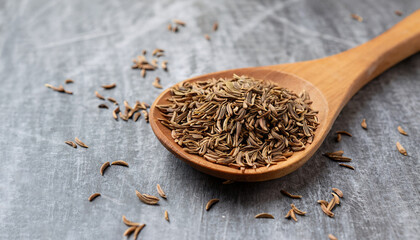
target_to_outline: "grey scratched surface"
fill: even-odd
[[[141,239],[326,239],[329,232],[341,239],[419,239],[420,229],[419,185],[420,123],[420,54],[410,57],[375,79],[354,96],[339,116],[332,130],[347,130],[354,134],[353,138],[344,137],[341,143],[336,143],[332,132],[311,160],[296,172],[277,180],[259,183],[238,183],[223,186],[220,180],[196,171],[174,157],[155,138],[149,125],[142,121],[117,122],[112,119],[110,111],[96,108],[102,102],[92,95],[96,90],[121,102],[125,99],[132,103],[137,99],[151,103],[161,91],[152,87],[151,81],[159,75],[165,88],[183,79],[201,74],[225,69],[309,60],[341,52],[369,40],[402,20],[392,12],[398,9],[407,15],[420,7],[420,1],[343,0],[231,1],[117,1],[103,0],[83,1],[2,0],[0,7],[0,239],[121,239],[126,228],[121,220],[121,215],[148,224],[141,234]],[[130,69],[132,59],[144,49],[152,50],[156,47],[165,49],[170,72],[155,71],[142,80],[138,71]],[[317,199],[329,199],[331,186],[344,190],[345,196],[333,219],[324,215],[316,203]],[[135,189],[154,194],[157,182],[161,184],[169,197],[157,206],[141,204],[134,193]],[[356,171],[343,168],[322,156],[323,152],[342,149],[352,158]],[[296,223],[283,218],[292,202],[309,213]],[[75,84],[66,86],[74,95],[64,95],[44,88],[45,82],[58,86],[67,78],[75,79]],[[103,178],[98,171],[103,161],[126,160],[131,167],[110,167]],[[172,17],[187,21],[187,27],[174,34],[167,32],[166,25]],[[90,149],[73,149],[63,143],[77,136],[86,142]],[[302,200],[292,200],[281,195],[279,190],[284,189],[303,195]],[[220,23],[220,30],[212,34],[210,43],[203,38],[216,20]],[[209,212],[204,211],[204,205],[210,198],[220,198],[220,202]],[[401,141],[410,155],[406,158],[396,151],[395,141]],[[276,220],[254,219],[254,214],[270,211]],[[116,81],[118,86],[113,90],[103,91],[99,85]],[[366,18],[363,23],[356,22],[348,16],[354,12]],[[95,191],[103,194],[93,202],[88,202],[87,197]],[[361,130],[360,121],[367,117],[369,131]],[[402,136],[397,131],[397,125],[403,126],[410,136]],[[172,222],[167,223],[163,217],[164,210],[168,210]]]

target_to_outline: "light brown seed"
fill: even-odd
[[[407,152],[403,146],[398,142],[397,141],[396,146],[399,152],[403,155],[407,156]]]
[[[285,214],[285,218],[290,218],[291,214],[292,211],[293,213],[293,209],[290,209],[286,215]]]
[[[118,105],[118,101],[117,103],[116,99],[110,97],[106,99],[108,100],[116,105]]]
[[[213,31],[217,31],[218,29],[218,24],[216,21],[213,25]]]
[[[70,141],[65,141],[66,145],[67,143],[68,145],[74,147],[72,148],[77,148],[77,146],[74,142]]]
[[[116,87],[116,83],[111,83],[113,84],[103,85],[102,84],[102,88],[106,89],[109,90],[107,89],[112,89]]]
[[[332,199],[331,199],[327,206],[327,209],[330,211],[334,208],[336,203],[334,198]]]
[[[216,199],[212,199],[208,201],[205,207],[206,211],[209,211],[212,206],[218,202],[219,202],[219,199],[215,198]]]
[[[167,29],[170,31],[172,31],[172,24],[168,24]]]
[[[76,137],[75,136],[75,140],[76,144],[77,144],[82,147],[87,148],[89,147],[79,139]]]
[[[356,20],[360,22],[364,21],[362,20],[364,19],[360,16],[356,14],[351,14],[351,17]]]
[[[128,116],[124,114],[121,112],[119,112],[119,116],[122,120],[127,121],[128,121]]]
[[[128,163],[122,160],[119,160],[112,162],[111,165],[117,165],[122,166],[129,167]]]
[[[204,35],[204,36],[206,40],[210,41],[211,39],[209,35],[207,34]]]
[[[352,166],[347,164],[340,163],[339,165],[343,167],[349,168],[350,169],[354,170],[356,169]]]
[[[133,227],[129,227],[123,234],[123,236],[129,236],[135,231],[137,227],[135,226],[131,226]]]
[[[104,104],[100,104],[99,106],[98,104],[98,108],[102,108],[107,109],[109,108],[108,105]]]
[[[106,169],[110,166],[110,162],[106,161],[108,162],[106,162],[101,166],[100,170],[100,174],[103,176]]]
[[[267,218],[274,219],[274,216],[268,213],[260,213],[256,215],[255,214],[255,218]]]
[[[294,212],[299,215],[304,215],[307,213],[305,212],[300,210],[293,204],[291,204],[291,207]]]
[[[336,188],[332,188],[333,191],[341,198],[343,198],[343,193],[340,189]]]
[[[394,13],[398,16],[402,16],[403,14],[401,11],[397,10],[395,10]]]
[[[151,195],[146,194],[142,194],[136,190],[136,194],[141,201],[147,204],[151,205],[155,205],[159,202],[159,198],[156,197]]]
[[[337,240],[339,239],[332,234],[329,234],[328,237],[330,240]]]
[[[168,61],[164,60],[166,61],[162,61],[161,66],[163,70],[167,71],[167,65]]]
[[[340,203],[340,198],[339,197],[336,193],[332,192],[334,193],[330,193],[332,194],[336,205],[339,205]]]
[[[112,114],[113,114],[113,117],[116,121],[118,119],[118,115],[117,115],[120,111],[119,107],[118,107],[115,109],[114,110]]]
[[[284,195],[294,199],[301,199],[302,197],[301,195],[297,195],[291,194],[285,190],[284,191],[283,189],[279,191]]]
[[[328,202],[324,200],[318,200],[317,203],[327,206],[328,206]]]
[[[363,119],[361,124],[362,128],[367,129],[367,126],[366,119]]]
[[[166,221],[167,219],[168,223],[170,221],[169,218],[168,211],[165,210],[164,214],[165,218]]]
[[[141,76],[144,78],[146,75],[146,69],[142,69],[141,72]]]
[[[329,210],[327,208],[324,204],[321,204],[321,208],[324,213],[328,216],[332,218],[333,216],[334,218],[334,213],[333,213]]]
[[[141,225],[137,227],[134,233],[133,239],[136,240],[140,232],[146,225],[145,224],[141,224]]]
[[[336,131],[337,134],[342,134],[346,135],[350,137],[352,137],[352,134],[348,133],[350,132],[344,131]]]
[[[407,136],[408,135],[407,132],[404,131],[401,126],[398,126],[398,129],[399,133],[403,134],[401,135],[406,135]]]
[[[162,49],[157,48],[153,50],[152,55],[154,56],[158,53],[162,53],[165,51]]]
[[[174,33],[178,32],[178,26],[174,26],[172,29],[172,33],[173,31]]]
[[[88,199],[90,201],[92,201],[96,198],[102,195],[99,193],[95,193],[91,195]]]
[[[186,24],[185,22],[178,19],[173,19],[173,22],[178,25],[183,26],[187,25]]]
[[[147,111],[146,110],[142,110],[141,112],[144,116],[146,122],[149,122],[149,116]]]
[[[105,100],[105,98],[96,91],[95,92],[95,96],[100,99],[103,100]]]
[[[136,112],[133,117],[133,121],[136,122],[139,118],[141,115],[141,113],[140,112]]]
[[[152,84],[155,88],[162,89],[163,88],[160,84],[160,78],[158,77],[156,77],[154,82]]]
[[[123,222],[128,226],[140,226],[140,223],[133,222],[129,220],[123,215],[122,218]]]
[[[142,50],[142,54],[143,56],[147,54],[147,51],[146,50]]]
[[[339,142],[341,141],[341,134],[337,134],[336,141]]]
[[[292,211],[290,212],[290,216],[296,223],[298,221],[295,214],[295,210],[294,212],[292,208]]]
[[[160,185],[161,184],[157,184],[157,189],[158,193],[161,197],[166,199],[167,197],[165,193],[162,189]]]
[[[163,54],[165,53],[157,53],[156,56],[158,58],[166,55]]]
[[[227,180],[222,183],[223,184],[225,185],[234,183],[234,181],[232,180]]]
[[[75,82],[71,79],[66,79],[65,82],[67,84],[73,83]]]
[[[68,91],[64,89],[62,85],[58,86],[60,87],[55,87],[50,84],[45,84],[46,87],[58,92],[70,94],[70,95],[73,94],[71,91]]]

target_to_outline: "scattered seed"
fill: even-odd
[[[140,232],[146,225],[145,224],[141,224],[141,225],[137,227],[134,233],[133,239],[136,240]]]
[[[118,105],[118,101],[117,103],[116,99],[110,97],[108,98],[107,99],[107,100],[115,104],[116,105]]]
[[[352,166],[347,164],[340,163],[339,165],[343,167],[349,168],[350,169],[354,170],[356,169]]]
[[[343,194],[341,190],[337,188],[332,188],[333,191],[341,198],[343,198]]]
[[[146,194],[142,194],[136,190],[136,194],[141,201],[147,204],[151,205],[155,205],[159,202],[159,198],[156,197],[151,195]]]
[[[139,118],[141,115],[141,113],[140,112],[136,112],[133,117],[133,121],[136,122]]]
[[[290,212],[290,216],[296,223],[298,221],[296,217],[295,212],[293,210]]]
[[[401,11],[397,10],[395,10],[394,13],[398,16],[402,16],[403,14]]]
[[[153,50],[152,55],[154,56],[158,53],[162,53],[165,51],[162,49],[157,48]]]
[[[105,98],[96,91],[95,92],[95,96],[100,99],[103,100],[105,100]]]
[[[118,115],[117,115],[120,111],[119,107],[118,107],[115,109],[114,110],[112,114],[113,114],[113,117],[116,121],[118,119]]]
[[[360,22],[364,21],[362,20],[364,19],[360,16],[356,14],[351,14],[351,17],[356,20]]]
[[[350,132],[344,131],[336,131],[337,134],[342,134],[346,135],[350,137],[352,137],[352,134],[348,133]]]
[[[166,195],[159,184],[157,184],[157,189],[158,193],[161,197],[166,199],[168,197]]]
[[[130,221],[123,215],[122,218],[123,222],[128,226],[138,226],[141,224],[139,223],[138,223]]]
[[[333,209],[336,203],[334,198],[332,199],[331,199],[327,206],[327,209],[330,211]]]
[[[128,116],[124,114],[121,112],[119,112],[119,115],[122,120],[127,121],[128,121]]]
[[[178,27],[176,26],[172,28],[172,32],[176,33],[177,31],[178,33]]]
[[[88,146],[79,139],[76,137],[75,138],[75,142],[80,146],[86,148],[88,148]]]
[[[153,85],[155,88],[162,89],[162,86],[160,84],[160,78],[158,77],[156,77],[154,83],[153,81]]]
[[[334,192],[330,194],[334,195],[333,196],[335,204],[338,205],[340,204],[340,200],[339,196],[335,193]]]
[[[208,34],[205,34],[204,36],[206,40],[210,41],[211,38],[210,37]]]
[[[167,29],[170,31],[172,31],[172,24],[168,24]]]
[[[349,162],[353,159],[346,157],[342,156],[343,152],[341,151],[336,151],[338,152],[326,153],[323,155],[331,159],[332,160],[340,162]]]
[[[166,55],[163,54],[165,53],[157,53],[156,56],[158,58]],[[157,66],[156,65],[156,67],[157,67]]]
[[[341,141],[341,134],[337,134],[337,136],[336,141],[339,142]]]
[[[119,160],[112,162],[111,165],[117,165],[122,166],[129,167],[128,163],[122,160]]]
[[[141,76],[144,78],[146,75],[146,69],[143,68],[141,71]]]
[[[45,84],[46,87],[58,92],[70,94],[70,95],[73,94],[71,91],[68,91],[64,89],[62,85],[58,86],[60,87],[55,87],[49,84]]]
[[[66,79],[65,81],[65,85],[66,84],[74,83],[75,82],[71,79]]]
[[[146,122],[149,122],[149,116],[147,111],[146,110],[142,110],[141,112],[144,116]]]
[[[77,146],[74,142],[70,141],[65,141],[66,145],[67,143],[68,145],[74,147],[72,148],[77,148]]]
[[[116,84],[114,83],[106,85],[102,85],[102,88],[106,89],[109,90],[107,89],[112,89],[116,87]]]
[[[165,210],[164,214],[165,218],[166,221],[167,219],[168,223],[170,221],[169,218],[168,211]]]
[[[146,50],[142,50],[142,54],[143,56],[147,54],[147,51]]]
[[[232,180],[227,180],[222,183],[223,184],[225,185],[234,183],[234,181]]]
[[[367,126],[366,119],[363,119],[361,124],[362,128],[367,129]]]
[[[100,170],[100,174],[103,176],[106,169],[110,166],[110,162],[106,161],[108,162],[106,162],[101,166]]]
[[[91,195],[88,199],[90,202],[94,200],[96,198],[102,195],[99,193],[95,193]]]
[[[285,190],[280,190],[280,191],[282,194],[291,198],[297,199],[301,199],[302,197],[301,195],[297,195],[291,194]]]
[[[108,109],[109,107],[105,104],[101,104],[97,106],[99,107],[97,108],[103,108]]]
[[[261,213],[256,215],[255,214],[255,218],[267,218],[274,219],[274,216],[268,213]]]
[[[402,135],[406,135],[407,136],[408,135],[407,132],[404,131],[401,126],[398,126],[398,130]]]
[[[294,212],[299,215],[303,215],[302,216],[306,214],[306,212],[300,210],[293,204],[291,204],[291,207]]]
[[[212,199],[207,202],[206,207],[205,206],[206,211],[209,211],[212,206],[218,202],[219,202],[219,199],[215,198],[216,199]]]
[[[123,236],[129,236],[135,231],[137,227],[135,226],[131,226],[133,227],[129,227],[124,233]]]
[[[407,153],[404,147],[398,142],[397,141],[396,145],[399,152],[403,155],[407,156]]]
[[[167,71],[167,65],[168,61],[162,61],[161,66],[163,70]]]
[[[213,31],[217,31],[218,29],[218,24],[216,21],[213,25]]]
[[[328,237],[330,240],[337,240],[339,239],[332,234],[329,234]]]
[[[328,202],[324,200],[318,200],[317,203],[324,205],[327,207],[328,206]]]
[[[327,207],[323,204],[321,204],[321,208],[324,213],[328,216],[332,218],[333,216],[334,218],[334,213],[327,209]]]
[[[173,22],[178,25],[183,26],[187,25],[186,24],[185,22],[178,19],[173,19]]]

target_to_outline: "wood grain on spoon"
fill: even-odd
[[[359,89],[384,71],[406,58],[420,51],[420,10],[418,10],[381,35],[364,44],[344,52],[331,56],[315,60],[262,67],[254,67],[229,70],[207,74],[185,80],[184,82],[204,81],[211,78],[230,77],[234,74],[247,76],[272,82],[278,86],[284,87],[294,92],[307,91],[313,101],[312,107],[319,111],[318,117],[321,124],[316,131],[313,143],[306,146],[306,150],[294,153],[287,161],[281,162],[274,166],[251,169],[240,170],[210,162],[199,156],[186,153],[171,137],[170,130],[158,122],[158,118],[163,118],[156,105],[167,104],[167,99],[170,95],[170,91],[166,90],[156,99],[150,111],[150,124],[157,137],[166,148],[181,159],[200,171],[221,178],[236,181],[263,181],[278,178],[293,172],[304,164],[316,151],[322,143],[341,110],[350,99]]]

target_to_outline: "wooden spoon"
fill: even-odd
[[[171,93],[168,89],[161,93],[152,106],[150,112],[150,124],[156,136],[167,149],[193,167],[200,171],[220,178],[238,181],[263,181],[281,177],[294,171],[303,165],[317,150],[327,135],[342,108],[359,89],[387,69],[404,59],[420,51],[420,10],[418,10],[381,35],[364,44],[336,55],[310,61],[260,67],[256,67],[228,70],[199,76],[183,81],[188,82],[202,81],[212,78],[231,78],[234,74],[247,76],[272,82],[277,85],[287,88],[297,93],[306,90],[313,101],[312,108],[319,111],[319,117],[320,125],[316,131],[313,143],[306,146],[305,150],[296,153],[285,161],[269,167],[241,170],[210,162],[199,156],[186,153],[171,137],[171,131],[161,124],[158,119],[163,117],[155,105],[167,104]]]

